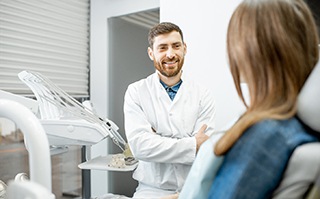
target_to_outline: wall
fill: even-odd
[[[219,1],[203,0],[193,1],[171,0],[160,0],[160,21],[171,21],[180,26],[184,33],[185,42],[187,43],[188,50],[184,68],[185,72],[191,73],[197,81],[211,89],[216,99],[216,124],[217,130],[223,129],[243,111],[243,107],[236,93],[231,75],[228,67],[226,51],[226,34],[228,22],[233,11],[241,0],[227,1]]]

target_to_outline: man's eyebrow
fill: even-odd
[[[180,42],[176,42],[171,45],[178,45],[176,44],[182,45],[182,42],[178,41]]]
[[[171,44],[160,44],[155,47],[164,47],[170,45],[182,45],[182,42],[178,41],[180,42],[175,42]]]
[[[168,46],[168,44],[160,44],[156,46],[157,48],[162,47]]]

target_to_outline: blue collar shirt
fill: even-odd
[[[171,87],[167,86],[164,82],[160,80],[160,82],[168,94],[171,100],[173,101],[174,98],[180,87],[182,83],[182,82],[181,78],[180,81],[178,83]]]

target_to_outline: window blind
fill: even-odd
[[[89,93],[89,8],[90,4],[89,0],[0,0],[0,89],[10,92],[27,96],[34,94],[26,85],[22,83],[18,77],[18,73],[24,70],[28,70],[38,72],[50,79],[50,80],[69,94],[75,97],[88,97]]]

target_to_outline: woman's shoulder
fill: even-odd
[[[313,135],[312,131],[308,128],[296,117],[291,118],[282,120],[270,119],[266,119],[259,122],[250,127],[246,130],[245,134],[256,137],[261,139],[262,138],[266,140],[270,140],[275,139],[279,141],[283,140],[282,141],[288,144],[307,142],[317,140],[317,138]]]
[[[281,119],[265,119],[251,126],[248,130],[259,131],[259,132],[263,130],[264,131],[276,132],[287,131],[285,132],[292,131],[307,131],[307,129],[305,129],[303,124],[295,117],[292,117],[292,118],[280,120]]]

